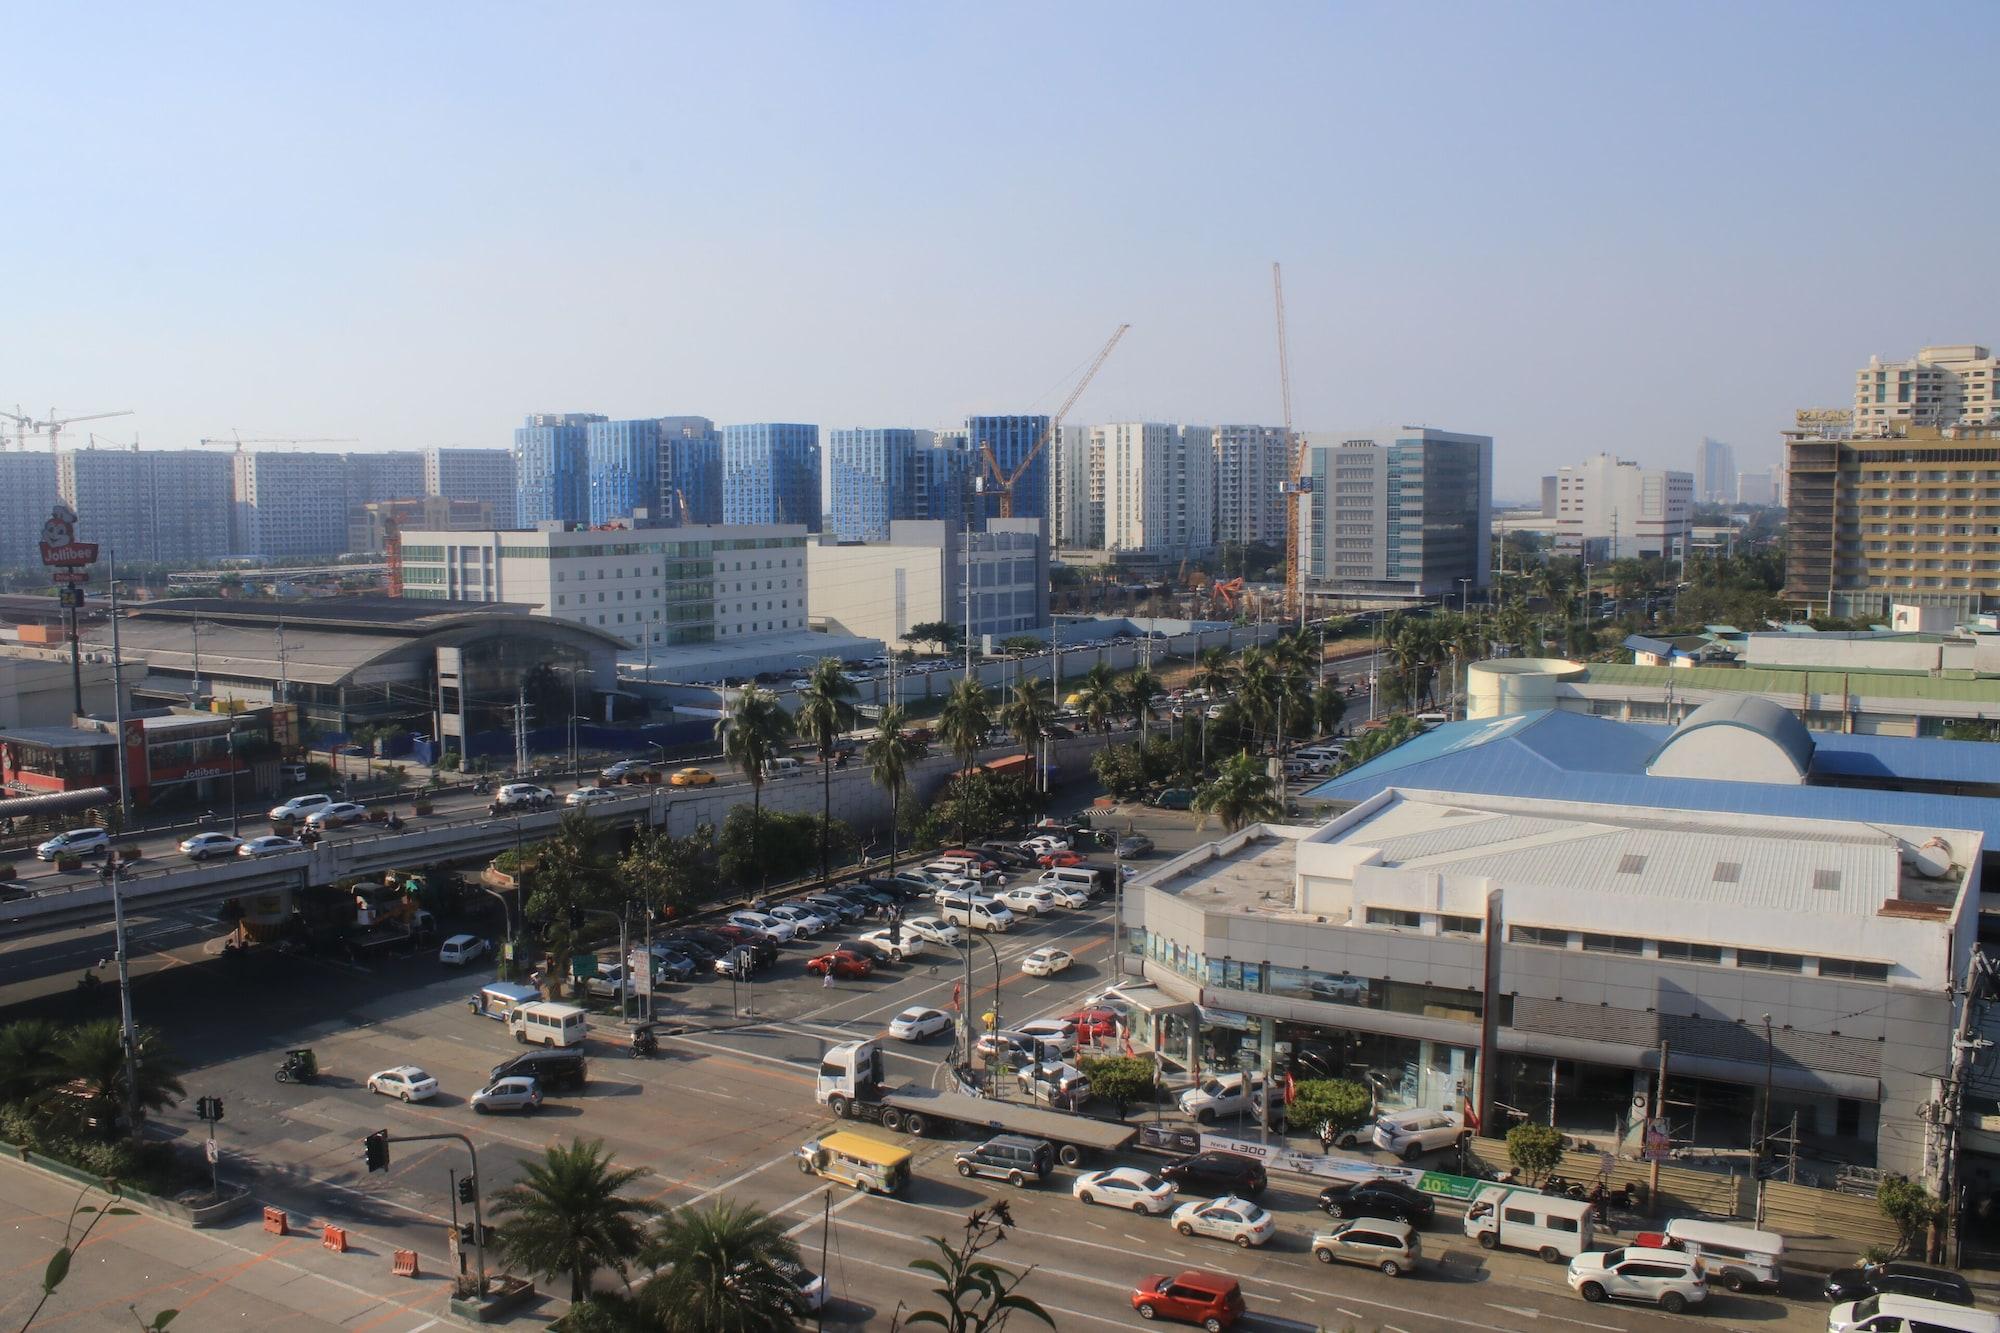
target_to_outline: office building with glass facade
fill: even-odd
[[[722,522],[722,486],[721,437],[711,419],[697,416],[672,416],[660,418],[660,497],[657,511],[660,521],[674,526],[717,525]]]
[[[821,530],[821,462],[818,426],[810,424],[786,423],[753,423],[725,426],[722,449],[722,499],[724,524],[798,524],[815,533]]]
[[[1327,596],[1427,599],[1484,589],[1489,584],[1492,504],[1492,437],[1405,426],[1398,431],[1351,436],[1318,432],[1307,434],[1307,490],[1296,498],[1302,509],[1300,559],[1307,591]]]
[[[589,495],[589,522],[595,526],[631,516],[639,509],[653,510],[660,498],[660,449],[661,421],[654,418],[591,422],[586,428]]]
[[[987,475],[987,494],[979,508],[988,517],[1000,515],[999,499],[991,474],[986,472],[982,447],[991,449],[1002,477],[1011,479],[1049,428],[1051,419],[1045,415],[979,415],[966,418],[967,447],[977,474]],[[1049,518],[1052,510],[1050,452],[1046,445],[1027,467],[1012,487],[1012,510],[1015,517]]]
[[[530,414],[513,435],[517,492],[515,521],[525,527],[545,522],[581,523],[588,521],[590,509],[589,425],[608,420],[604,416],[584,413]]]

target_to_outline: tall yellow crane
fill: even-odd
[[[1312,485],[1306,473],[1304,444],[1294,431],[1284,297],[1280,263],[1274,260],[1272,270],[1286,463],[1286,476],[1280,487],[1286,511],[1284,610],[1287,617],[1297,617],[1300,625],[1304,624],[1304,601],[1302,572],[1300,568],[1301,544],[1301,522],[1299,496],[1311,493]]]
[[[1079,398],[1129,327],[1129,323],[1121,323],[1103,346],[1063,403],[1051,417],[1029,451],[1011,475],[1003,473],[989,442],[979,441],[979,447],[992,480],[990,488],[985,476],[976,477],[975,486],[981,494],[998,493],[1000,517],[1013,517],[1014,487],[1026,473],[1070,409]]]
[[[134,414],[132,409],[59,418],[51,407],[48,419],[38,420],[20,413],[18,403],[15,412],[0,412],[0,416],[13,421],[17,429],[17,449],[25,451],[25,436],[30,433],[46,433],[49,439],[51,452],[58,452],[61,428],[74,423],[118,417]]]

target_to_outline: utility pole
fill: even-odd
[[[525,715],[526,711],[524,686],[517,686],[517,701],[514,711],[515,755],[515,774],[517,778],[525,774],[527,767],[527,750],[525,728]]]
[[[1773,1074],[1772,1016],[1767,1013],[1760,1017],[1764,1027],[1766,1040],[1766,1067],[1763,1094],[1759,1106],[1756,1135],[1753,1141],[1753,1173],[1760,1167],[1763,1159],[1771,1105]]]
[[[124,1050],[126,1081],[125,1093],[126,1111],[129,1131],[135,1140],[140,1136],[140,1109],[138,1101],[138,1055],[131,999],[127,937],[120,885],[119,864],[113,852],[107,852],[107,868],[113,908],[116,956],[121,1012],[121,1039]],[[122,752],[123,739],[121,735],[120,746]]]
[[[1648,1107],[1647,1124],[1642,1134],[1642,1150],[1651,1148],[1646,1141],[1654,1126],[1663,1116],[1666,1103],[1665,1089],[1669,1063],[1669,1042],[1663,1039],[1659,1046],[1658,1068]],[[1650,1162],[1649,1179],[1649,1197],[1656,1196],[1659,1189],[1660,1161],[1658,1152],[1646,1151]]]
[[[120,654],[120,619],[116,570],[115,547],[107,549],[111,620],[112,663],[114,690],[113,708],[116,739],[115,756],[121,831],[130,821],[130,805],[124,718],[124,701],[122,681],[122,660]]]

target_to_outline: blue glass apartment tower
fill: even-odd
[[[587,522],[590,512],[589,425],[607,420],[601,415],[581,413],[529,415],[514,437],[517,494],[514,521],[524,528],[546,521]]]
[[[821,531],[820,452],[817,425],[788,423],[758,423],[725,426],[722,449],[722,520],[724,524],[802,524],[811,532]]]
[[[831,488],[830,519],[833,532],[841,541],[887,541],[891,520],[914,517],[915,455],[929,433],[903,428],[856,428],[831,431],[826,462]]]
[[[722,441],[712,421],[704,417],[683,416],[660,418],[660,499],[658,512],[668,525],[716,525],[722,523]]]
[[[976,475],[984,475],[988,492],[979,509],[984,516],[999,516],[999,501],[991,474],[986,467],[981,446],[990,446],[1003,478],[1011,478],[1051,423],[1046,415],[968,416],[967,420],[967,446]],[[1013,487],[1013,516],[1047,518],[1051,514],[1049,449],[1045,446]]]
[[[592,422],[586,427],[589,495],[588,520],[593,527],[632,516],[638,508],[654,511],[660,500],[660,451],[661,423],[658,418]]]

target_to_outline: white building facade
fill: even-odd
[[[1216,541],[1225,545],[1256,543],[1282,545],[1286,536],[1284,498],[1279,488],[1288,476],[1285,433],[1280,426],[1224,425],[1214,428],[1215,498],[1214,502]]]
[[[238,554],[278,560],[335,555],[346,551],[350,497],[348,464],[339,454],[239,451],[232,454],[234,517],[231,547]]]
[[[1581,554],[1592,560],[1649,557],[1678,558],[1685,553],[1691,534],[1694,479],[1689,473],[1647,468],[1601,453],[1580,464],[1561,469],[1557,475],[1556,550],[1565,554]]]
[[[967,627],[975,640],[1046,628],[1049,623],[1048,546],[1044,521],[1036,518],[988,519],[985,530],[966,533],[959,525],[941,521],[894,521],[887,542],[814,544],[807,547],[811,618],[831,632],[898,645],[914,625],[941,621]]]
[[[231,554],[233,478],[231,454],[199,450],[155,451],[91,448],[65,451],[57,458],[58,486],[63,499],[77,512],[85,539],[113,548],[121,561],[191,565],[209,563]]]
[[[1207,427],[1149,423],[1119,423],[1095,427],[1092,436],[1103,457],[1104,549],[1165,554],[1201,554],[1213,548],[1215,538],[1213,429]]]
[[[1921,425],[2000,424],[2000,362],[1986,346],[1971,344],[1924,347],[1912,360],[1885,363],[1877,356],[1856,373],[1853,425],[1860,434],[1895,421]]]
[[[484,502],[492,505],[492,512],[505,521],[513,515],[516,502],[515,464],[513,450],[486,448],[433,448],[423,450],[423,494],[446,499]]]

